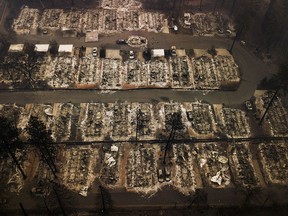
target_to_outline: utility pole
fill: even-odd
[[[233,2],[229,16],[230,17],[231,17],[234,11],[235,6],[236,2],[236,0],[233,0]]]
[[[52,173],[57,180],[56,170],[54,170],[50,163],[49,162],[49,161],[43,152],[40,150],[41,153],[43,158],[44,158],[45,161],[48,166],[52,172]],[[40,148],[41,150],[41,147]]]
[[[53,185],[53,189],[57,199],[59,205],[63,216],[67,216],[67,214],[66,214],[63,206],[59,196],[55,188],[55,185]]]
[[[242,25],[241,27],[237,32],[235,36],[232,44],[229,50],[229,51],[231,54],[234,47],[236,40],[238,40],[240,37],[242,33],[244,26]]]
[[[103,188],[100,184],[99,187],[101,193],[102,205],[102,212],[105,212],[106,210],[104,196],[103,192]]]
[[[215,0],[215,2],[213,10],[213,14],[214,14],[218,3],[218,0]]]
[[[199,9],[201,12],[202,10],[202,0],[200,0]]]
[[[15,163],[17,167],[20,171],[22,175],[22,177],[24,180],[28,177],[27,176],[23,170],[16,157],[8,145],[6,141],[3,142],[3,143],[10,155]]]
[[[45,207],[49,215],[51,215],[51,212],[49,208],[48,209],[48,205],[47,205],[45,196],[44,195],[43,199]]]
[[[172,118],[172,127],[170,132],[169,137],[166,144],[165,149],[163,163],[165,166],[166,162],[166,158],[168,150],[170,149],[174,139],[176,131],[176,124],[175,126],[176,122],[175,115],[177,114],[173,113]]]
[[[21,209],[24,216],[28,216],[28,215],[25,210],[21,202],[19,204]]]
[[[276,97],[277,94],[280,89],[280,87],[278,87],[278,88],[273,95],[270,101],[269,102],[269,103],[262,117],[259,122],[259,125],[261,125],[267,113],[273,102]]]
[[[136,139],[135,137],[136,141],[137,144],[138,139],[138,133],[140,129],[139,127],[140,125],[139,124],[141,120],[140,118],[142,114],[140,108],[136,114]]]

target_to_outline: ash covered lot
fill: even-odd
[[[7,185],[4,192],[20,195],[27,189],[35,188],[42,193],[33,195],[49,197],[52,189],[51,181],[61,185],[71,192],[77,193],[84,197],[96,192],[99,184],[109,190],[124,190],[128,192],[138,193],[146,197],[151,197],[159,191],[170,187],[187,196],[193,194],[195,190],[210,187],[218,189],[237,188],[253,188],[269,186],[285,186],[287,182],[287,166],[287,152],[286,141],[256,144],[260,151],[258,156],[251,153],[251,149],[254,144],[248,142],[226,143],[176,143],[168,152],[165,165],[163,161],[165,144],[134,143],[130,142],[109,144],[103,143],[84,145],[59,145],[55,154],[54,161],[58,170],[56,179],[45,162],[40,159],[34,147],[28,146],[25,150],[17,151],[16,155],[25,171],[29,175],[29,179],[23,180],[19,171],[10,159],[1,160],[0,166],[1,174],[1,184]]]
[[[216,104],[212,105],[205,103],[198,102],[190,103],[162,102],[154,104],[152,103],[141,103],[118,102],[114,103],[84,103],[78,104],[66,103],[44,104],[28,104],[23,106],[11,105],[0,105],[2,115],[8,116],[12,113],[18,113],[14,117],[24,139],[27,135],[25,129],[31,117],[36,117],[44,123],[46,127],[52,131],[52,136],[53,140],[58,142],[75,140],[87,142],[109,140],[126,140],[145,139],[152,140],[167,136],[176,122],[179,138],[215,138],[219,137],[238,138],[244,138],[253,137],[253,132],[250,125],[251,117],[247,116],[245,110],[231,108]]]
[[[136,7],[124,8],[124,6],[116,8],[102,7],[95,9],[75,9],[71,10],[55,9],[48,9],[40,10],[31,8],[24,6],[21,10],[18,17],[14,21],[11,28],[18,34],[35,34],[44,30],[54,32],[58,30],[71,30],[79,33],[84,32],[95,31],[106,34],[122,31],[143,30],[154,32],[160,32],[163,30],[164,18],[164,14],[153,12],[146,12]]]
[[[181,51],[185,54],[181,56],[171,56],[155,57],[146,60],[137,56],[142,56],[144,52],[135,52],[136,58],[125,60],[125,52],[117,50],[106,50],[106,59],[92,54],[91,47],[81,48],[76,48],[69,54],[59,54],[55,56],[49,54],[37,53],[29,53],[24,52],[10,53],[3,57],[0,67],[0,84],[5,88],[38,88],[73,89],[81,88],[114,90],[119,89],[158,88],[193,89],[204,89],[215,90],[222,89],[233,90],[239,87],[241,79],[241,74],[238,66],[235,62],[232,55],[226,49],[215,49],[214,55],[209,54],[209,50],[198,50],[200,49],[189,50],[192,55],[186,55],[185,50]],[[108,53],[120,53],[117,57]]]
[[[129,192],[134,192],[149,197],[166,188],[170,187],[185,195],[192,195],[197,188],[211,187],[216,189],[261,187],[265,185],[287,185],[287,154],[286,141],[266,141],[256,144],[249,141],[254,135],[250,125],[251,119],[244,110],[225,107],[218,104],[211,105],[200,101],[192,103],[163,102],[159,103],[130,103],[126,102],[108,103],[88,103],[74,104],[70,103],[42,104],[29,104],[22,106],[1,104],[0,109],[2,115],[13,118],[21,132],[21,137],[23,141],[27,140],[26,127],[32,115],[39,118],[51,132],[57,149],[53,157],[58,170],[57,180],[44,161],[40,160],[35,147],[29,145],[24,149],[16,151],[16,155],[24,169],[32,177],[24,181],[11,158],[1,160],[2,181],[7,187],[6,191],[18,194],[31,183],[33,187],[48,196],[51,191],[51,181],[55,181],[67,189],[85,197],[90,193],[94,193],[97,184],[110,190],[124,189]],[[225,138],[230,141],[216,141],[215,138]],[[197,143],[194,137],[207,141]],[[268,132],[263,130],[264,135]]]

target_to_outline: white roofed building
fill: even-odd
[[[11,44],[9,48],[8,52],[22,52],[24,49],[24,44]]]
[[[48,52],[49,48],[49,44],[36,44],[35,47],[35,51],[38,52]]]
[[[158,57],[164,57],[165,55],[164,49],[152,49],[151,52],[151,54],[153,58]]]
[[[58,50],[59,53],[72,53],[73,51],[73,45],[71,44],[60,44]]]

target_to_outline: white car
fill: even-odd
[[[93,57],[97,57],[97,49],[98,48],[94,47],[92,53]]]
[[[129,59],[134,59],[134,52],[131,50],[129,53]]]

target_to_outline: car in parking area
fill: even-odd
[[[250,100],[246,100],[248,101],[245,101],[245,106],[248,111],[252,111],[253,109],[252,105]]]
[[[172,56],[176,56],[177,55],[176,52],[176,46],[172,46],[171,49],[171,54]]]
[[[134,57],[134,52],[131,50],[129,53],[129,59],[134,59],[135,55]]]
[[[164,177],[163,170],[162,169],[158,169],[158,180],[160,183],[164,182]]]
[[[92,53],[93,57],[97,57],[97,47],[94,47]]]
[[[171,171],[169,167],[165,167],[164,169],[165,177],[165,181],[169,182],[171,179]]]
[[[116,43],[121,45],[122,44],[127,44],[127,41],[124,39],[118,39],[116,42]]]

